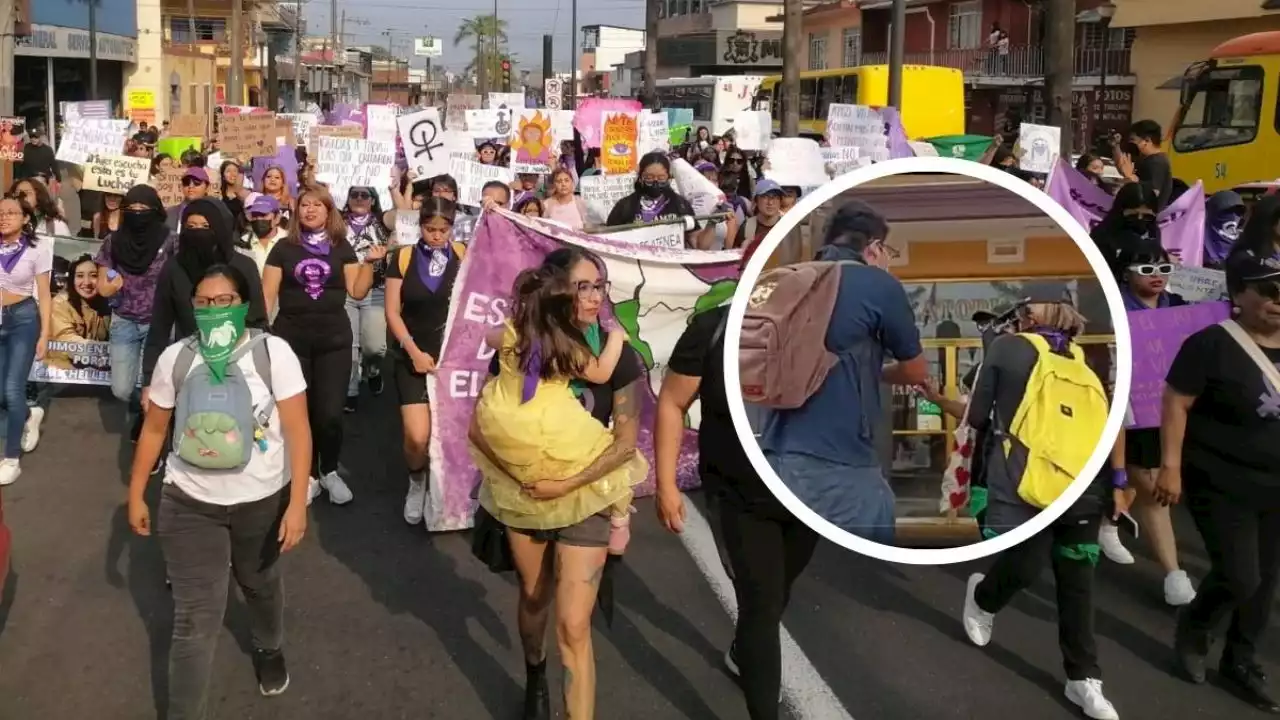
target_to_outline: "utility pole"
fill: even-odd
[[[786,137],[799,137],[800,69],[803,49],[802,30],[804,4],[803,0],[784,0],[783,52],[781,136]]]
[[[1074,76],[1074,50],[1076,21],[1075,0],[1050,0],[1047,13],[1045,99],[1048,115],[1047,124],[1061,128],[1061,145],[1059,151],[1061,158],[1071,158],[1074,132],[1071,125]]]
[[[646,101],[650,104],[656,104],[656,79],[658,63],[658,40],[659,4],[662,0],[646,0],[645,7],[645,45],[644,68],[644,93]]]
[[[0,115],[8,117],[14,114],[15,43],[16,19],[17,10],[15,6],[15,0],[0,0]]]
[[[228,82],[228,95],[234,105],[241,105],[244,101],[244,96],[242,84],[244,59],[243,55],[242,0],[232,0],[230,55],[230,62]]]
[[[889,68],[888,104],[901,112],[906,17],[906,0],[894,0],[892,11]]]
[[[577,12],[578,8],[578,0],[572,0],[571,9],[571,34],[570,43],[571,65],[571,80],[567,109],[576,110],[576,97],[578,93],[577,81],[579,44],[579,32]],[[550,36],[546,36],[546,47],[550,47]],[[657,0],[648,0],[652,3]]]
[[[490,92],[499,91],[499,83],[497,79],[500,73],[500,41],[499,8],[498,0],[493,0],[493,10],[491,22],[493,38],[493,53],[491,57],[486,60],[488,66],[489,76],[491,87]]]
[[[98,64],[97,41],[97,7],[99,0],[87,0],[88,10],[89,56],[89,100],[98,100]]]
[[[327,74],[329,79],[328,88],[330,100],[330,107],[332,110],[336,94],[336,88],[338,83],[337,64],[339,31],[338,27],[339,17],[337,0],[330,0],[330,15],[331,25],[330,50],[328,60],[329,64]],[[342,14],[343,29],[345,32],[345,10]]]
[[[294,86],[293,95],[294,99],[293,112],[300,113],[302,109],[301,79],[302,75],[302,0],[297,0],[295,12],[294,39],[295,58],[294,65]]]

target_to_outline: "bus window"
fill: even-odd
[[[858,104],[857,92],[858,86],[858,74],[850,74],[842,76],[842,82],[837,93],[837,99],[834,101],[841,104]]]
[[[1263,70],[1257,66],[1213,69],[1197,80],[1173,137],[1174,147],[1179,153],[1249,143],[1257,136],[1264,80]]]
[[[817,120],[816,111],[816,79],[803,79],[800,84],[800,110],[799,116],[800,122]]]
[[[815,120],[825,120],[828,115],[829,105],[839,102],[838,98],[842,77],[837,75],[817,79],[817,93],[818,97]]]

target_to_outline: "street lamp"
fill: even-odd
[[[1106,1],[1091,9],[1083,11],[1077,14],[1077,22],[1088,24],[1095,24],[1100,26],[1102,31],[1102,46],[1101,50],[1102,60],[1100,69],[1098,93],[1094,104],[1096,119],[1100,121],[1103,116],[1103,110],[1106,94],[1106,86],[1109,67],[1110,39],[1110,24],[1115,14],[1117,7],[1114,3]]]

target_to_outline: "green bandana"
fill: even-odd
[[[584,336],[594,356],[599,356],[603,349],[603,345],[600,327],[598,323],[593,323],[584,330]],[[588,385],[586,381],[579,379],[572,379],[570,386],[575,396],[579,398],[586,392]]]
[[[217,307],[197,308],[193,311],[197,327],[201,355],[216,383],[221,383],[225,376],[227,365],[245,331],[246,318],[249,307],[246,303],[223,308]]]

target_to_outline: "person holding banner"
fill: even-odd
[[[697,225],[692,219],[695,213],[689,201],[675,191],[671,181],[671,164],[665,154],[657,151],[645,154],[639,161],[637,178],[634,192],[618,201],[606,220],[606,225],[610,227],[642,223],[646,224],[661,221],[685,220],[686,225],[686,242]]]
[[[0,387],[6,418],[4,456],[0,463],[0,486],[12,484],[21,476],[20,460],[22,435],[28,418],[27,391],[26,382],[34,360],[44,360],[51,330],[51,301],[50,291],[53,251],[53,240],[39,241],[31,230],[37,218],[36,210],[20,198],[9,196],[0,201]]]
[[[380,395],[385,387],[380,367],[386,353],[387,337],[384,294],[385,264],[376,260],[372,265],[375,275],[371,294],[361,299],[347,298],[346,310],[352,330],[352,366],[345,405],[345,412],[356,412],[361,378],[367,379],[370,390],[374,395]],[[388,227],[376,189],[369,187],[351,187],[343,213],[347,228],[347,237],[358,259],[363,263],[371,248],[380,246],[384,255],[394,233],[394,225]]]
[[[1212,640],[1228,614],[1231,620],[1218,666],[1220,678],[1228,689],[1263,712],[1280,713],[1280,704],[1271,692],[1257,653],[1269,626],[1280,578],[1280,485],[1276,484],[1280,458],[1280,337],[1280,268],[1266,259],[1242,253],[1229,260],[1225,274],[1233,318],[1194,332],[1182,344],[1167,373],[1161,408],[1162,460],[1155,486],[1156,499],[1167,506],[1185,501],[1204,543],[1211,564],[1196,597],[1179,616],[1174,641],[1178,673],[1193,683],[1204,683]]]

